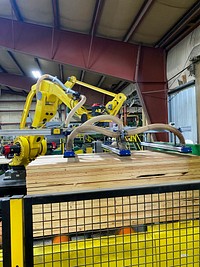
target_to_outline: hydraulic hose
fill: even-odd
[[[113,132],[107,129],[100,127],[91,125],[94,123],[103,120],[109,120],[114,122],[118,124],[118,129],[119,131],[122,130],[123,124],[122,120],[121,120],[115,116],[107,115],[101,115],[92,118],[84,123],[80,126],[74,129],[68,137],[66,148],[68,150],[72,150],[73,145],[73,141],[77,134],[81,132],[84,132],[89,130],[99,132],[107,136],[109,136],[113,138],[115,138],[119,137],[120,133]]]
[[[69,88],[68,88],[56,77],[48,74],[44,74],[37,80],[36,87],[36,96],[40,89],[40,84],[44,79],[48,79],[57,84],[67,93],[70,94],[77,96],[79,96],[80,100],[78,104],[71,110],[67,117],[65,121],[65,125],[67,128],[69,124],[71,120],[71,119],[77,110],[82,106],[83,106],[86,101],[86,97],[83,95],[79,95],[79,93]]]
[[[110,115],[100,115],[95,117],[94,117],[82,124],[82,126],[85,125],[91,125],[102,120],[107,120],[112,121],[118,124],[118,129],[121,130],[123,126],[123,121],[118,118],[118,117]]]
[[[80,133],[82,133],[88,131],[93,131],[98,132],[104,135],[109,136],[113,138],[115,138],[119,137],[120,133],[121,132],[113,132],[109,130],[98,126],[90,125],[81,125],[73,130],[69,136],[67,141],[66,148],[68,151],[71,150],[72,150],[74,138]]]
[[[106,116],[104,118],[104,120],[107,115],[103,115],[101,116],[95,117],[86,122],[82,125],[74,129],[69,136],[67,142],[66,149],[68,150],[72,150],[73,145],[73,141],[77,134],[88,131],[94,131],[99,132],[107,136],[109,136],[113,138],[117,138],[120,137],[121,132],[120,131],[116,132],[113,132],[104,128],[96,126],[91,125],[91,123],[93,123],[97,121],[99,121],[98,117]],[[185,141],[184,137],[179,130],[167,124],[151,124],[146,126],[137,128],[135,129],[127,130],[125,136],[129,136],[142,133],[147,131],[150,130],[165,130],[169,131],[173,133],[179,138],[180,142],[180,144],[184,145]],[[117,117],[111,116],[108,115],[109,118],[114,117],[115,119],[111,118],[116,122],[121,123],[121,122]]]
[[[137,134],[139,134],[145,132],[149,130],[165,130],[169,131],[173,133],[179,138],[180,142],[180,144],[184,145],[185,144],[185,140],[184,137],[180,131],[173,127],[167,124],[162,124],[157,123],[159,124],[152,124],[145,126],[134,129],[127,130],[126,133],[127,136],[131,136]]]
[[[47,79],[51,79],[50,78],[51,75],[47,74],[42,75],[37,81],[36,86],[36,96],[37,94],[40,90],[40,84],[43,80]]]
[[[65,121],[65,127],[68,127],[69,123],[70,123],[71,119],[75,113],[79,108],[83,106],[86,101],[86,97],[84,95],[80,95],[80,99],[81,99],[76,106],[72,109],[71,110],[67,117]]]
[[[40,84],[44,79],[48,79],[57,84],[67,93],[70,94],[76,95],[80,94],[70,88],[67,88],[57,77],[47,74],[42,75],[37,81],[36,86],[36,93],[39,92],[40,88]]]

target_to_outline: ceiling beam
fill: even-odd
[[[11,93],[15,92],[13,89],[8,86],[5,86],[7,90],[8,89]]]
[[[113,92],[117,92],[125,83],[125,81],[119,81],[118,84],[115,85],[112,89]]]
[[[5,73],[0,73],[0,83],[1,85],[10,87],[18,89],[30,91],[31,86],[36,83],[36,80],[32,78],[18,75]]]
[[[188,34],[195,28],[199,25],[200,7],[200,3],[198,0],[197,3],[180,19],[164,36],[156,43],[155,47],[165,47],[167,46],[177,38],[180,40],[185,37],[184,33],[187,29],[187,34]],[[192,22],[194,19],[194,24],[192,24]],[[180,38],[180,35],[182,35],[182,38]],[[191,26],[190,24],[191,22]]]
[[[41,65],[38,58],[34,58],[34,60],[36,63],[42,75],[42,73]]]
[[[18,95],[27,96],[28,92],[27,92],[24,90],[18,91],[14,90],[8,86],[4,87],[7,88],[9,90],[9,94]]]
[[[52,28],[28,23],[23,23],[8,19],[0,18],[0,46],[10,50],[14,47],[16,52],[27,54],[37,58],[42,58],[60,64],[70,65],[84,70],[102,74],[108,76],[117,77],[118,79],[130,82],[135,82],[135,78],[138,49],[138,45],[96,37],[93,38],[93,47],[88,65],[87,62],[88,53],[90,46],[91,36],[83,34],[61,30],[55,30],[54,47],[53,55],[51,50],[52,32]],[[165,96],[166,77],[165,68],[165,53],[164,49],[141,46],[141,52],[138,75],[138,81],[141,85],[150,83],[152,87],[156,88],[155,90],[159,92],[159,102],[155,93],[150,103],[146,95],[142,94],[148,110],[150,119],[150,123],[158,122],[162,123],[167,121],[167,103]],[[145,92],[149,90],[147,86],[140,86],[141,91]],[[15,32],[14,36],[8,35],[14,26]],[[157,111],[153,114],[151,107],[156,106]],[[17,87],[14,81],[11,87]],[[0,73],[0,75],[5,75],[5,73]],[[30,90],[30,84],[27,88]],[[149,70],[149,64],[151,67]]]
[[[31,55],[36,58],[41,58],[62,64],[71,65],[78,68],[120,78],[126,80],[132,80],[134,76],[137,51],[137,45],[96,37],[93,38],[93,47],[88,65],[87,61],[89,48],[90,48],[91,37],[88,35],[72,32],[61,30],[55,30],[54,39],[54,50],[52,54],[52,47],[48,44],[52,44],[52,28],[45,26],[37,25],[29,23],[22,23],[4,18],[0,18],[0,46],[4,47],[8,50],[12,50],[14,46],[16,51],[22,53]],[[7,34],[11,31],[14,26],[15,32],[14,36]]]
[[[134,21],[133,21],[131,26],[126,34],[123,39],[124,42],[128,42],[129,41],[131,37],[134,33],[139,25],[140,25],[144,18],[147,12],[148,12],[152,5],[154,1],[155,0],[145,0],[144,4],[143,4],[135,18]]]
[[[0,72],[2,72],[7,73],[7,72],[0,64]]]
[[[54,20],[54,28],[59,29],[60,27],[60,21],[59,17],[60,19],[59,5],[59,1],[57,0],[52,0],[52,5]]]
[[[63,83],[64,81],[64,74],[63,65],[61,64],[59,64],[59,67],[60,79]]]
[[[7,52],[16,65],[24,76],[26,76],[26,74],[16,59],[11,51],[7,51]]]
[[[23,16],[22,16],[18,6],[16,2],[16,0],[10,0],[11,5],[15,15],[18,21],[23,22],[24,21]]]
[[[105,0],[96,0],[96,2],[94,10],[92,22],[90,30],[90,35],[94,35],[95,36],[97,29],[102,13],[103,8],[105,3]]]
[[[197,22],[196,21],[195,25],[191,25],[181,33],[177,35],[175,39],[170,41],[165,47],[166,50],[170,50],[171,48],[177,44],[185,37],[189,34],[196,28],[200,25],[200,17]]]
[[[85,74],[85,71],[83,70],[82,69],[80,77],[80,81],[83,82]]]
[[[4,89],[0,89],[1,90],[1,94],[9,94],[14,95],[25,96],[26,97],[28,93],[29,92],[24,93],[24,91],[17,91]],[[20,101],[16,100],[14,102],[16,103]],[[13,101],[8,101],[11,102]]]
[[[106,78],[105,74],[104,76],[103,74],[98,82],[97,87],[101,87]]]

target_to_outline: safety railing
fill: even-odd
[[[3,256],[5,257],[6,267],[13,266],[24,267],[52,267],[99,266],[108,267],[143,266],[147,267],[192,266],[199,266],[200,256],[200,181],[168,185],[143,186],[131,188],[123,188],[112,190],[104,190],[85,192],[78,192],[63,194],[44,195],[17,197],[2,202],[2,211],[6,213],[3,220],[3,227],[10,221],[10,226],[3,235]]]

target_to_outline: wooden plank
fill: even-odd
[[[199,179],[200,175],[198,171],[199,167],[199,157],[192,157],[169,155],[144,151],[135,153],[129,158],[121,158],[114,155],[94,155],[87,155],[87,154],[78,156],[77,162],[69,162],[61,157],[42,157],[35,161],[34,164],[30,164],[27,169],[27,184],[28,194],[40,194],[60,192],[69,192],[80,190],[88,190],[118,187],[142,185],[147,183],[152,184],[165,183],[191,179]]]
[[[84,154],[80,155],[74,160],[69,160],[65,159],[61,156],[51,156],[41,157],[27,167],[27,186],[28,194],[49,194],[63,192],[69,192],[135,186],[150,184],[164,184],[191,180],[200,180],[200,174],[199,170],[200,162],[200,157],[144,151],[133,152],[131,157],[122,158],[116,155],[104,153],[105,154]],[[156,195],[138,196],[110,199],[94,200],[64,203],[47,204],[43,206],[39,205],[34,207],[34,236],[47,235],[52,235],[60,233],[69,233],[79,231],[88,231],[96,229],[102,229],[132,225],[178,220],[194,219],[199,217],[199,190],[194,192],[179,192]]]

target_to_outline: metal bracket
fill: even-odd
[[[130,156],[131,154],[130,150],[126,149],[121,149],[112,147],[108,145],[102,144],[102,147],[114,153],[119,155],[120,156]]]
[[[183,153],[190,153],[192,152],[192,148],[191,147],[183,146],[175,146],[166,144],[162,144],[147,142],[140,142],[141,146],[143,146],[155,148],[160,149],[173,151]]]

